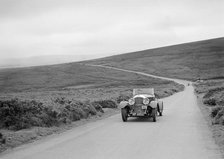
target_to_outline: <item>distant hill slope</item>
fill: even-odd
[[[200,78],[204,79],[211,78],[217,78],[224,77],[224,38],[216,38],[218,39],[213,39],[183,44],[165,47],[135,52],[112,56],[95,60],[85,61],[87,63],[114,66],[118,67],[132,70],[136,70],[163,76],[194,80]]]
[[[98,67],[94,67],[76,63],[69,63],[65,64],[46,66],[40,66],[34,67],[20,68],[6,69],[0,70],[0,94],[22,92],[40,91],[57,90],[67,90],[85,88],[91,87],[92,88],[96,87],[107,88],[112,88],[121,86],[130,89],[134,87],[155,87],[155,89],[160,90],[166,88],[169,90],[176,91],[174,90],[180,86],[170,81],[160,80],[153,78],[143,76],[132,73],[124,72],[111,69],[102,68]]]

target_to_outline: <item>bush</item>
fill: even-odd
[[[117,108],[117,103],[115,101],[109,100],[99,100],[101,101],[96,101],[94,102],[102,106],[102,108]]]
[[[215,118],[213,120],[213,124],[219,124],[224,125],[224,107],[222,106],[218,106],[214,108],[213,108],[211,112],[211,117]]]
[[[217,106],[217,107],[212,108],[210,116],[213,118],[215,117],[222,108],[221,106]]]
[[[214,98],[210,98],[205,100],[204,101],[203,103],[208,105],[215,106],[216,104],[216,100]]]
[[[223,116],[219,118],[217,122],[222,125],[224,125],[224,116]]]
[[[119,97],[118,95],[117,102],[118,103],[120,103],[122,101],[128,101],[130,98],[130,96],[126,95],[120,95]]]
[[[216,93],[224,90],[224,87],[219,87],[217,88],[211,89],[202,97],[205,98],[210,98],[211,97]]]
[[[94,108],[98,111],[104,113],[104,112],[101,105],[97,102],[95,102],[95,101],[91,103]]]
[[[0,101],[0,128],[4,127],[17,130],[19,129],[28,128],[32,125],[37,126],[39,126],[38,122],[34,121],[35,117],[38,117],[43,110],[44,109],[43,104],[35,101],[34,100],[30,101],[20,101],[17,99],[11,99],[13,100],[5,101]]]
[[[86,118],[90,115],[95,115],[99,112],[103,112],[101,104],[98,103],[94,102],[85,102],[73,101],[63,98],[58,98],[54,99],[49,107],[40,102],[34,101],[35,100],[29,101],[20,101],[17,99],[8,100],[4,101],[0,101],[0,128],[6,128],[14,130],[18,130],[26,128],[29,128],[33,126],[39,126],[44,127],[57,126],[63,123],[69,123],[72,121],[80,120],[82,118]],[[106,101],[102,103],[102,104],[106,104],[105,103],[111,107],[114,107],[114,103],[110,101]]]
[[[6,139],[4,138],[2,133],[0,133],[0,144],[5,144],[6,143]]]
[[[217,124],[222,124],[223,123],[224,115],[224,108],[221,108],[218,112],[214,119],[216,125]]]

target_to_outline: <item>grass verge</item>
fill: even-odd
[[[76,121],[69,124],[63,124],[59,126],[45,127],[32,127],[28,129],[23,129],[16,131],[5,129],[1,129],[1,133],[0,134],[2,134],[4,139],[7,141],[3,144],[0,143],[0,153],[5,152],[3,151],[9,152],[14,148],[22,145],[25,144],[31,143],[41,139],[46,139],[44,138],[50,137],[55,134],[60,134],[66,131],[83,125],[89,123],[94,122],[98,120],[102,120],[104,119],[120,112],[120,110],[118,109],[103,108],[104,113],[98,112],[97,115],[91,116],[86,119],[81,119]]]
[[[194,85],[196,94],[198,97],[200,103],[199,104],[210,126],[213,133],[213,135],[217,144],[221,147],[222,152],[224,153],[224,80],[222,79],[213,79],[211,80],[206,80],[198,82]]]
[[[39,138],[42,136],[46,136],[67,128],[75,121],[86,119],[91,119],[95,116],[102,116],[105,110],[109,108],[117,108],[116,102],[111,100],[102,100],[90,102],[90,101],[83,102],[77,101],[72,101],[63,97],[61,98],[57,98],[53,101],[51,106],[44,105],[43,103],[32,100],[33,101],[23,101],[16,99],[8,100],[4,101],[0,101],[0,152],[5,150],[8,148],[12,148],[16,146],[20,145]]]

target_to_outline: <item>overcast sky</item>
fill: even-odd
[[[48,55],[76,55],[77,59],[82,55],[87,55],[91,58],[151,48],[181,43],[224,36],[224,0],[0,0],[0,59],[11,58],[24,57]]]

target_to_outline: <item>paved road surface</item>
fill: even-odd
[[[151,119],[131,118],[126,123],[122,122],[120,113],[106,119],[84,125],[73,129],[62,134],[53,136],[42,141],[40,141],[20,147],[9,153],[3,154],[0,158],[5,159],[134,159],[138,158],[145,159],[221,159],[221,154],[218,148],[213,141],[212,135],[197,105],[196,98],[194,95],[192,86],[186,86],[185,91],[176,94],[168,98],[164,99],[164,104],[165,108],[164,112],[164,116],[158,118],[157,122],[152,122]],[[178,82],[186,85],[187,81],[176,80]],[[136,72],[145,75],[149,75],[144,73]],[[107,69],[115,69],[109,67]]]

